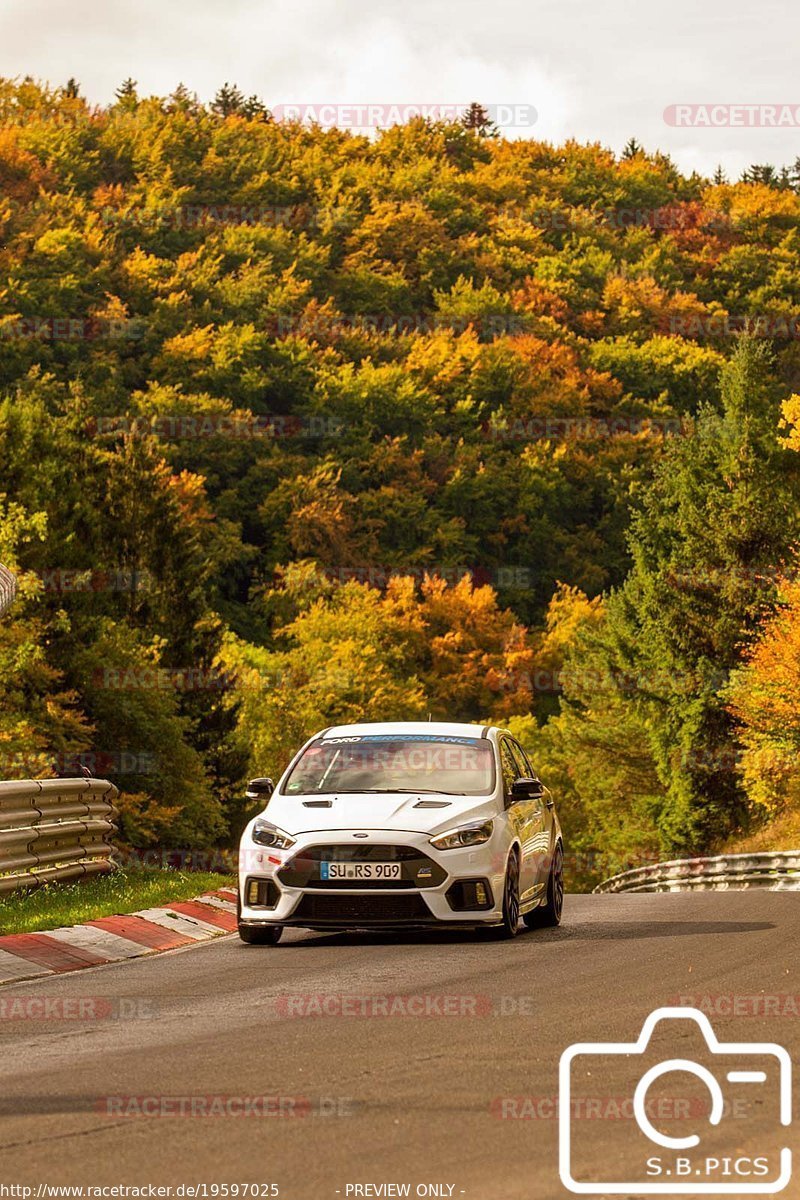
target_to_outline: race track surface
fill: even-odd
[[[574,1041],[634,1041],[648,1012],[665,1005],[702,1001],[724,1041],[778,1041],[798,1060],[800,1019],[791,1002],[800,992],[800,895],[787,893],[742,892],[662,895],[568,896],[560,930],[523,933],[509,944],[463,934],[325,935],[289,931],[277,948],[246,947],[234,936],[148,958],[0,988],[0,1181],[6,1184],[158,1185],[275,1184],[285,1200],[354,1195],[353,1184],[417,1184],[438,1184],[442,1195],[538,1200],[568,1195],[558,1176],[558,1125],[554,1110],[560,1054]],[[615,1179],[633,1123],[606,1115],[577,1119],[575,1135],[600,1178]],[[783,1136],[769,1103],[757,1102],[730,1127],[731,1152],[778,1147]],[[591,1079],[586,1095],[620,1099],[637,1082],[630,1060]],[[182,1105],[225,1104],[230,1115],[179,1115]],[[254,1097],[270,1097],[257,1112],[237,1112]],[[698,1048],[684,1029],[680,1044],[689,1054]],[[54,1001],[44,1020],[33,1001]],[[336,1015],[342,1008],[364,1009],[367,1015]],[[82,1004],[83,1020],[69,1015]],[[264,1115],[273,1105],[284,1115]]]

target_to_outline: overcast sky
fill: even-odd
[[[648,148],[668,151],[683,169],[710,173],[719,162],[734,177],[750,162],[791,163],[800,153],[800,81],[796,65],[800,9],[786,0],[670,0],[658,3],[623,0],[365,0],[68,0],[0,0],[0,76],[30,75],[59,84],[74,75],[90,101],[107,103],[123,77],[134,76],[142,93],[168,94],[180,80],[207,101],[225,80],[236,82],[247,94],[256,93],[268,104],[461,104],[475,98],[484,104],[534,105],[538,116],[533,128],[507,128],[508,135],[601,141],[618,151],[632,134]],[[664,109],[673,104],[776,104],[798,109],[798,126],[677,128],[664,121]]]

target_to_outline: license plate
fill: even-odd
[[[377,880],[402,879],[401,864],[397,862],[384,863],[376,862],[365,862],[361,863],[347,862],[321,862],[320,867],[320,879],[325,880]]]

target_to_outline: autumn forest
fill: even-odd
[[[167,98],[142,97],[129,79],[110,107],[94,107],[73,81],[63,88],[0,79],[0,561],[18,574],[19,599],[0,625],[0,778],[48,777],[86,766],[121,787],[122,836],[131,847],[231,845],[243,824],[245,779],[279,772],[302,741],[320,727],[349,720],[435,718],[504,723],[523,741],[557,797],[575,876],[585,883],[646,859],[744,847],[786,847],[800,832],[800,217],[799,170],[757,165],[740,180],[682,175],[668,157],[631,142],[620,156],[598,145],[503,139],[476,107],[464,122],[415,121],[366,136],[274,119],[261,102],[228,85],[206,106],[181,86]]]

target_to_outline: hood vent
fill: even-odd
[[[302,802],[304,807],[311,808],[328,808],[332,807],[332,801],[328,799],[324,800],[308,800]]]
[[[451,801],[441,800],[419,800],[412,806],[416,809],[438,809],[450,806]]]

